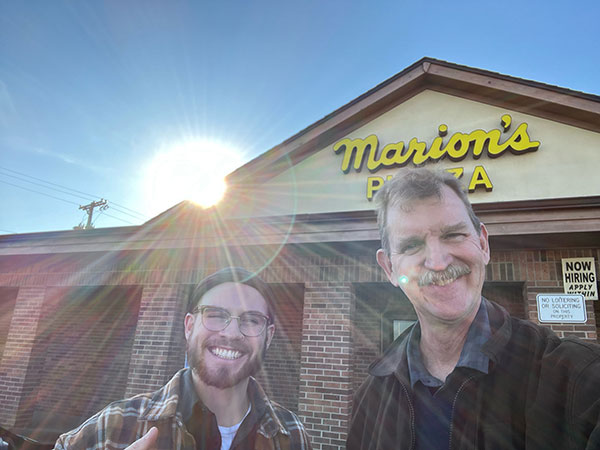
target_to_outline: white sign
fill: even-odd
[[[583,295],[586,300],[598,300],[598,293],[596,279],[595,262],[593,257],[585,258],[568,258],[562,259],[562,266],[564,289],[565,294],[573,294],[578,293]]]
[[[537,294],[536,298],[538,315],[538,319],[540,323],[585,323],[587,320],[587,316],[584,296],[580,294]]]

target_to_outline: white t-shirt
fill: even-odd
[[[251,411],[251,403],[246,413],[239,423],[229,427],[218,426],[221,437],[221,450],[229,450],[236,434],[240,426],[243,421]]]

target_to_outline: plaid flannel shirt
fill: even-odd
[[[124,449],[140,438],[153,426],[158,428],[159,434],[155,449],[196,450],[194,438],[187,431],[177,407],[179,399],[182,368],[167,384],[157,391],[139,395],[112,403],[75,429],[60,436],[55,445],[55,450],[104,449]],[[255,443],[255,450],[310,450],[311,446],[304,427],[295,414],[274,402],[270,401],[258,383],[252,377],[248,388],[256,390],[258,395],[265,403],[265,413],[259,423]]]

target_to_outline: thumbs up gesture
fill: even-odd
[[[144,436],[130,445],[124,450],[149,450],[154,449],[157,439],[158,435],[158,431],[156,427],[152,427]]]

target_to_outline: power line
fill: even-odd
[[[111,215],[105,212],[104,211],[104,215],[111,218],[118,220],[131,225],[136,225],[133,223],[128,221]]]
[[[21,186],[2,180],[0,180],[0,182],[25,190],[36,193],[42,195],[71,204],[78,206],[79,206],[79,204],[71,201],[48,194],[38,191]]]
[[[85,197],[47,186],[27,180],[8,174],[0,174],[21,180],[22,181],[40,186],[45,188],[50,189],[70,195],[88,200],[91,198],[97,198],[97,196],[77,190],[58,184],[51,182],[16,171],[0,166],[0,169],[14,173],[49,184],[53,186],[57,186],[79,194],[83,194]],[[111,205],[115,210],[139,220],[139,219],[146,220],[147,216],[122,205],[120,205],[111,201]],[[126,211],[120,210],[121,208],[135,213],[138,217],[131,214]]]
[[[27,191],[35,193],[67,203],[78,206],[80,206],[79,204],[71,201],[42,192],[12,183],[2,180],[0,180],[1,183],[7,184]],[[106,216],[123,222],[131,225],[135,225],[131,222],[115,216],[110,215],[105,213]]]
[[[46,180],[36,177],[17,171],[1,166],[0,165],[0,169],[33,179],[40,181],[44,183],[63,188],[77,193],[82,194],[88,197],[99,197],[94,195],[73,189],[56,183],[50,182]]]
[[[100,196],[91,194],[77,190],[33,176],[17,171],[1,166],[0,169],[42,182],[50,185],[59,187],[85,196],[83,197],[53,188],[35,183],[28,180],[21,180],[29,183],[38,185],[48,189],[52,189],[65,194],[87,199],[100,197]],[[134,218],[138,219],[146,220],[148,216],[125,206],[108,200],[110,203],[113,209]],[[20,178],[7,174],[1,174],[4,175],[19,179]],[[135,214],[140,217],[136,217],[130,213]],[[131,213],[125,212],[130,211]]]
[[[89,200],[89,197],[85,197],[81,195],[73,194],[69,192],[59,189],[48,186],[46,186],[40,183],[33,182],[14,175],[6,174],[0,174],[1,175],[10,177],[28,183],[43,187],[43,188],[48,189],[49,189],[69,195],[87,200]]]
[[[135,213],[139,215],[137,216],[131,214],[126,211],[120,209],[125,207],[118,207],[118,205],[109,200],[107,200],[110,204],[111,208],[116,211],[129,216],[135,219],[140,220],[146,220],[148,216],[141,216],[141,214],[139,213]]]
[[[104,210],[100,210],[100,212],[98,214],[93,220],[91,226],[92,224],[92,228],[94,228],[94,226],[99,217],[104,214]]]
[[[140,216],[140,218],[144,220],[148,219],[148,216],[142,213],[140,213],[136,211],[122,205],[116,203],[110,200],[107,200],[110,202],[111,206],[114,209],[118,209],[114,207],[116,206],[122,209],[129,211],[136,214],[136,215]],[[127,214],[127,212],[123,211],[119,211],[125,214]],[[128,214],[132,217],[136,217],[134,215]]]

